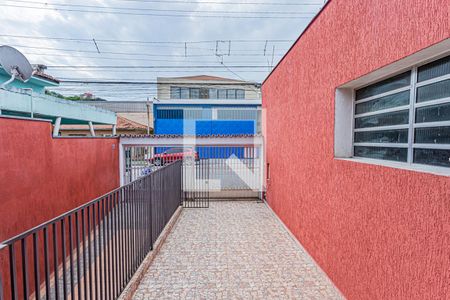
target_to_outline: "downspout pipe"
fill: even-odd
[[[4,89],[6,85],[7,85],[14,81],[17,75],[17,71],[15,71],[15,68],[13,73],[14,74],[12,74],[10,79],[5,82],[1,84],[0,88]]]
[[[17,66],[16,66],[11,69],[11,78],[5,82],[0,85],[0,88],[2,88],[4,89],[6,85],[7,85],[14,81],[17,77],[21,77],[21,75],[19,71]],[[34,70],[32,74],[33,75],[35,74],[36,70]],[[29,79],[25,80],[23,81],[25,82],[29,81],[27,80]]]

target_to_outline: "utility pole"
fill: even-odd
[[[147,101],[146,105],[147,109],[147,134],[150,135],[150,102],[149,97],[147,97]]]

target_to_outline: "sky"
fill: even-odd
[[[171,77],[199,75],[203,74],[258,82],[262,82],[323,5],[325,0],[0,0],[1,14],[0,44],[13,46],[25,54],[32,64],[43,64],[48,66],[47,73],[62,80],[93,81],[134,81],[155,82],[157,77]],[[114,84],[63,83],[55,90],[67,96],[90,92],[99,97],[109,100],[145,100],[154,96],[156,92],[154,84],[113,85]]]

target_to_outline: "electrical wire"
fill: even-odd
[[[217,56],[213,53],[207,54],[190,54],[186,55],[178,54],[157,54],[141,53],[119,52],[107,51],[103,51],[99,53],[95,50],[67,49],[62,48],[44,47],[33,46],[21,45],[14,44],[9,46],[24,48],[44,50],[60,51],[67,52],[93,53],[100,54],[113,54],[122,55],[139,56],[162,57],[200,57]],[[266,56],[263,54],[238,53],[234,53],[229,56],[252,56],[250,57],[259,56]],[[275,56],[283,56],[285,53],[276,53]]]
[[[188,63],[217,64],[217,61],[192,60],[180,59],[168,60],[170,59],[154,59],[138,58],[108,57],[86,56],[77,56],[65,54],[53,54],[52,52],[51,57],[62,57],[86,59],[112,60],[116,61],[120,58],[120,61],[134,61],[157,62],[161,62],[184,63]],[[246,59],[245,61],[231,61],[228,63],[260,63],[262,60],[250,60]],[[26,55],[40,56],[47,57],[50,55],[39,53],[27,51],[23,53]]]
[[[199,70],[170,70],[152,71],[130,70],[131,71],[125,70],[108,70],[108,72],[115,73],[131,73],[152,74],[164,74],[168,73],[173,74],[194,73],[199,73]],[[246,73],[267,73],[270,71],[266,70],[239,70],[239,72]],[[211,72],[220,73],[225,73],[229,72],[238,77],[239,79],[244,80],[244,79],[240,77],[234,72],[227,69],[228,70],[215,70]],[[72,72],[74,71],[66,70],[62,70],[60,71]]]
[[[315,12],[306,12],[284,11],[244,11],[204,10],[191,10],[169,9],[146,8],[140,7],[114,7],[93,5],[77,4],[58,3],[48,2],[41,2],[21,0],[4,0],[6,1],[16,3],[27,3],[37,5],[42,5],[49,6],[47,5],[67,7],[85,8],[120,10],[144,11],[159,12],[165,12],[188,13],[210,13],[233,14],[263,14],[286,15],[309,15],[317,13]]]
[[[234,19],[312,19],[313,16],[274,16],[269,15],[265,16],[242,16],[220,15],[210,15],[174,14],[164,14],[131,12],[115,11],[102,11],[98,10],[78,9],[55,8],[53,7],[37,7],[21,5],[3,4],[2,7],[23,8],[29,9],[44,10],[58,11],[71,12],[92,13],[103,14],[115,14],[120,15],[141,16],[166,17],[179,17],[183,18],[187,17],[190,18],[194,17],[199,18],[211,18]]]
[[[322,6],[324,3],[296,3],[262,2],[231,2],[209,1],[190,1],[168,0],[112,0],[115,1],[128,2],[149,3],[153,3],[176,4],[206,4],[229,5],[258,5],[279,6]]]
[[[104,84],[117,85],[128,84],[132,85],[159,84],[163,83],[154,80],[132,79],[101,78],[93,78],[88,80],[81,78],[60,78],[60,81],[65,84]],[[260,85],[260,83],[251,81],[243,82],[241,81],[213,83],[207,83],[203,81],[198,81],[196,82],[200,84],[206,86],[229,85],[237,85],[235,86],[244,85]],[[168,81],[164,81],[164,84],[171,84],[183,86],[184,85],[191,85],[196,83],[195,80],[189,80],[189,82],[185,83],[178,81],[174,81],[172,82]]]
[[[14,44],[9,46],[24,48],[44,50],[60,51],[67,52],[93,53],[99,54],[98,52],[99,51],[89,50],[73,49],[55,48],[51,47],[33,46],[21,45]],[[158,54],[138,53],[118,52],[106,51],[102,51],[100,54],[111,54],[122,55],[139,56],[162,57],[188,57],[185,55],[163,54]],[[201,55],[195,54],[197,55],[189,55],[189,57],[200,57],[211,56],[211,54],[199,54]]]
[[[132,40],[122,40],[104,39],[100,39],[96,38],[95,41],[103,43],[124,43],[128,44],[132,43],[145,44],[183,44],[210,43],[214,43],[218,41],[237,43],[261,43],[265,42],[274,43],[289,43],[294,42],[294,40],[286,39],[248,39],[235,39],[213,40],[191,41],[154,41]],[[34,39],[60,40],[69,41],[80,41],[92,44],[93,41],[92,38],[75,38],[59,37],[37,36],[16,35],[6,34],[0,34],[0,36],[17,38]]]
[[[172,68],[182,68],[209,69],[222,68],[223,64],[215,66],[197,65],[171,66],[164,65],[154,66],[119,66],[115,65],[101,66],[75,65],[47,65],[46,68],[59,69],[149,69]],[[227,67],[234,68],[268,68],[264,65],[233,65]]]

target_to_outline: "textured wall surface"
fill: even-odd
[[[448,0],[398,0],[394,1],[332,0],[263,85],[263,105],[267,110],[267,158],[270,165],[270,181],[268,185],[268,200],[270,205],[348,299],[450,299],[450,178],[429,174],[333,159],[335,87],[450,37]]]
[[[53,139],[51,135],[51,124],[47,122],[0,118],[0,240],[2,241],[89,201],[119,186],[118,139],[61,138]]]

